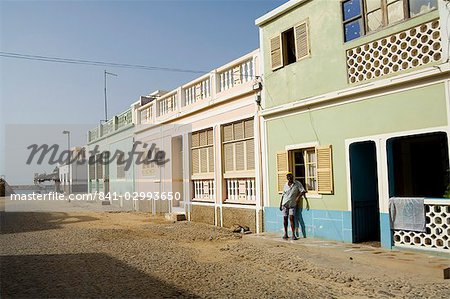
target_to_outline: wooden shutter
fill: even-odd
[[[245,128],[245,138],[255,137],[254,136],[254,120],[252,119],[245,121],[244,130]]]
[[[317,175],[318,193],[323,194],[333,194],[333,185],[332,162],[332,150],[331,145],[326,145],[328,146],[316,147],[317,165]]]
[[[244,122],[233,123],[234,140],[239,140],[244,138]]]
[[[286,182],[286,176],[289,170],[288,157],[288,152],[284,151],[283,152],[279,152],[276,154],[277,172],[277,187],[278,193],[282,193]]]
[[[214,172],[214,150],[213,146],[209,146],[211,147],[208,147],[208,164],[209,162],[208,172]]]
[[[296,53],[296,57],[297,61],[298,61],[308,56],[309,56],[310,52],[309,46],[308,29],[308,25],[307,21],[306,21],[294,27],[295,45]]]
[[[192,152],[192,173],[194,174],[198,174],[200,169],[199,168],[199,149],[193,149]]]
[[[234,160],[233,153],[233,144],[229,144],[224,144],[224,166],[225,172],[233,171],[234,169],[234,163],[233,158]]]
[[[247,162],[246,169],[249,170],[254,170],[255,168],[255,146],[254,139],[250,139],[246,141],[246,158]]]
[[[235,143],[235,154],[236,166],[235,170],[238,171],[246,170],[245,169],[245,156],[244,145],[244,141],[240,141]]]
[[[232,124],[230,124],[223,127],[223,139],[225,142],[234,140],[233,139],[233,128]]]
[[[283,66],[282,47],[282,43],[281,34],[278,35],[270,39],[270,46],[271,64],[272,70],[278,69],[279,68]]]

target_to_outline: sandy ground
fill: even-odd
[[[387,251],[370,247],[309,239],[294,241],[284,241],[278,236],[267,234],[259,236],[234,234],[227,230],[197,223],[179,222],[168,222],[161,218],[142,213],[126,213],[114,211],[72,211],[66,212],[1,212],[1,233],[0,240],[1,252],[1,297],[47,297],[58,298],[62,297],[169,298],[175,297],[198,298],[374,298],[400,297],[413,298],[448,298],[450,294],[450,280],[443,280],[442,269],[449,266],[450,260],[444,257],[412,252]]]

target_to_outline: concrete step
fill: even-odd
[[[186,220],[186,216],[185,213],[165,213],[165,219],[171,221],[182,221]]]

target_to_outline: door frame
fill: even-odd
[[[352,213],[351,212],[352,228],[352,243],[364,242],[365,241],[356,240],[356,230],[355,224],[357,221],[355,213],[357,212],[353,212],[356,203],[355,203],[353,191],[351,178],[352,174],[352,167],[350,159],[351,159],[352,155],[351,151],[351,147],[364,144],[370,144],[373,148],[374,154],[375,154],[373,158],[375,163],[376,179],[377,198],[376,199],[376,208],[378,220],[375,224],[379,226],[375,228],[378,230],[378,240],[368,240],[371,241],[381,241],[381,233],[380,212],[381,214],[380,205],[381,199],[379,193],[379,173],[378,175],[379,169],[379,165],[377,145],[375,141],[371,140],[366,140],[364,141],[350,142],[348,149],[349,163],[350,188],[348,190],[350,201]]]

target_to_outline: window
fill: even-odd
[[[358,38],[366,33],[372,32],[384,27],[400,22],[404,20],[430,11],[437,8],[437,0],[346,0],[342,2],[342,9],[344,36],[345,42]]]
[[[437,5],[437,0],[409,0],[409,4],[410,16],[412,17],[425,13],[434,9],[437,9],[438,3]]]
[[[270,39],[270,46],[271,64],[272,70],[275,70],[305,58],[310,55],[309,34],[308,21],[304,21],[299,24]]]
[[[278,152],[276,156],[277,170],[277,189],[279,193],[282,193],[286,180],[286,175],[290,170],[293,174],[295,179],[299,180],[308,192],[323,194],[333,194],[334,191],[333,186],[332,159],[332,150],[331,145],[326,145],[313,148],[305,148],[287,151]]]
[[[89,166],[88,164],[89,172],[89,180],[95,180],[95,156],[90,156],[89,159]]]
[[[419,197],[442,198],[446,190],[450,183],[449,170],[448,141],[446,133],[432,133],[410,136],[392,138],[387,141],[388,172],[389,184],[389,197]]]
[[[144,156],[143,156],[142,171],[142,175],[145,176],[154,177],[156,176],[156,172],[157,164],[154,162],[148,162],[148,156],[153,157],[155,153],[159,152],[159,148],[157,147],[156,146],[153,150],[153,151],[150,155],[149,151],[151,150],[146,150]]]
[[[117,179],[124,179],[125,177],[125,168],[126,164],[125,157],[125,153],[123,152],[119,152],[119,153],[117,156],[117,161],[116,159],[117,167]]]
[[[255,159],[254,155],[255,151],[254,138],[254,132],[253,119],[249,119],[247,120],[225,125],[222,128],[222,138],[223,152],[224,170],[225,174],[229,174],[237,172],[250,171],[254,171],[255,167]]]
[[[317,192],[317,176],[316,171],[317,165],[315,148],[309,148],[307,149],[291,151],[293,166],[293,172],[294,178],[302,183],[302,184],[308,192]]]
[[[210,174],[214,172],[214,151],[213,130],[211,127],[210,129],[199,131],[192,133],[191,138],[191,159],[192,175],[197,177],[206,174]]]
[[[342,2],[342,6],[344,22],[344,36],[346,42],[354,39],[360,37],[363,33],[363,29],[364,27],[362,17],[362,11],[361,0],[349,0]]]

